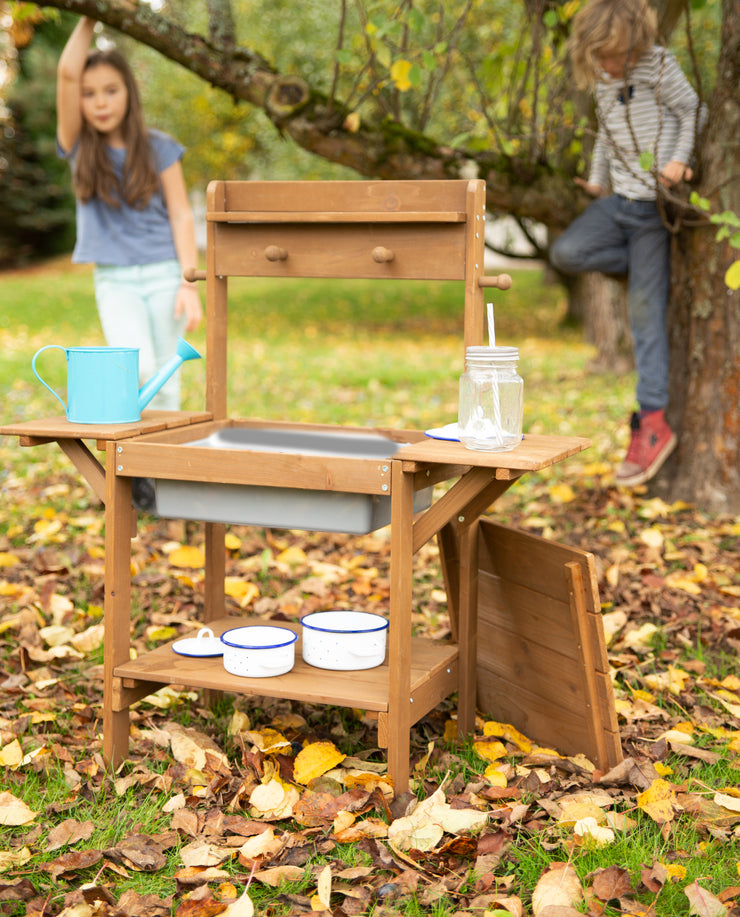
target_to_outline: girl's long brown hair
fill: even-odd
[[[105,137],[83,120],[74,176],[75,188],[78,197],[85,203],[95,196],[113,208],[118,208],[122,202],[138,209],[145,209],[152,195],[159,189],[159,179],[154,161],[136,82],[129,66],[122,54],[113,48],[105,51],[94,50],[89,53],[84,68],[84,73],[97,66],[106,65],[113,67],[121,76],[127,89],[128,99],[127,109],[122,125],[122,132],[126,153],[122,183],[116,176],[107,150]]]

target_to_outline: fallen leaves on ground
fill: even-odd
[[[254,913],[398,914],[410,900],[424,911],[448,902],[448,913],[556,917],[578,914],[658,914],[667,887],[681,888],[685,912],[703,917],[738,914],[739,878],[711,876],[712,846],[740,840],[740,794],[730,778],[715,786],[697,784],[694,767],[726,761],[725,773],[736,773],[740,748],[740,669],[717,679],[705,660],[723,653],[730,667],[740,645],[739,523],[609,489],[552,485],[548,498],[519,507],[515,493],[498,503],[508,522],[590,550],[597,558],[600,594],[625,758],[607,774],[580,758],[543,748],[512,724],[480,716],[466,752],[457,741],[452,705],[445,701],[411,732],[414,792],[395,796],[377,740],[377,720],[360,710],[340,712],[269,699],[239,699],[222,715],[207,707],[199,693],[174,685],[158,690],[133,710],[129,759],[115,775],[106,771],[101,749],[103,532],[90,496],[71,479],[59,482],[59,493],[82,509],[42,508],[54,485],[46,479],[43,494],[9,487],[27,509],[0,540],[0,631],[4,644],[4,669],[0,689],[0,912],[45,917],[154,917],[158,915],[249,917]],[[339,607],[387,608],[390,544],[387,531],[361,536],[274,532],[236,526],[227,536],[226,606],[236,621],[246,608],[263,621],[294,620],[307,612]],[[202,536],[197,525],[146,519],[133,543],[134,652],[197,633],[203,619]],[[415,556],[414,628],[434,639],[449,639],[450,625],[436,547],[430,543]],[[635,874],[619,863],[589,872],[577,868],[591,851],[611,851],[648,824],[661,834],[661,850]],[[60,773],[65,796],[28,805],[28,788],[54,772]],[[541,868],[528,887],[516,872],[522,846],[541,850]],[[693,825],[699,847],[687,851],[673,845],[680,825]],[[706,876],[689,876],[685,864],[692,857],[706,858]],[[138,815],[146,805],[156,813],[156,830],[142,830]],[[147,891],[146,878],[160,878],[156,892]],[[111,822],[110,812],[126,813],[120,825]]]

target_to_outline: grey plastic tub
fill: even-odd
[[[164,517],[303,530],[365,534],[391,523],[391,496],[291,488],[160,479],[155,479],[156,513]],[[206,438],[192,441],[183,445],[202,448],[284,453],[358,459],[388,459],[405,444],[393,441],[379,434],[235,427],[219,430]],[[418,512],[431,506],[432,487],[415,493],[414,511]]]

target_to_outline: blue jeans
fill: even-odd
[[[632,201],[616,194],[594,201],[566,230],[550,248],[550,260],[554,267],[565,273],[598,271],[609,274],[628,274],[629,316],[638,378],[636,398],[642,410],[654,410],[667,407],[668,399],[669,353],[666,317],[670,280],[670,234],[663,224],[654,201]]]
[[[180,267],[177,259],[142,265],[130,266],[96,265],[94,272],[95,296],[104,335],[108,346],[139,348],[139,363],[140,385],[148,381],[162,365],[175,355],[177,338],[184,331],[185,317],[176,320],[174,314],[177,292],[182,279]],[[147,407],[163,410],[180,410],[180,375],[177,371],[152,399]]]

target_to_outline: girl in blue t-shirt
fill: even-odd
[[[138,348],[141,383],[151,377],[175,352],[177,335],[196,329],[203,316],[196,284],[183,280],[183,270],[197,268],[197,252],[193,218],[180,162],[184,149],[168,135],[146,129],[136,83],[127,62],[117,50],[89,51],[96,22],[83,16],[71,34],[59,60],[57,87],[57,139],[61,155],[71,163],[77,202],[77,240],[72,260],[79,263],[93,263],[96,301],[107,345]],[[179,373],[175,373],[150,403],[150,407],[177,411],[180,406]]]

